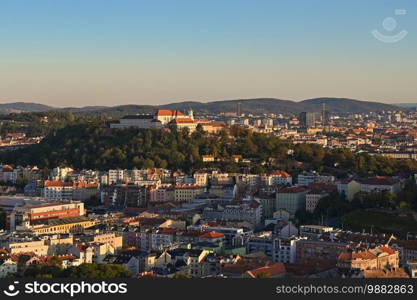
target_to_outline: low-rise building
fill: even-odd
[[[351,271],[352,270],[358,270],[362,271],[369,270],[394,269],[399,268],[399,252],[387,246],[380,246],[372,249],[355,250],[347,252],[348,251],[343,252],[339,255],[337,265],[339,269]]]
[[[386,177],[373,177],[375,178],[370,178],[360,179],[358,180],[360,184],[360,191],[363,192],[369,193],[378,192],[384,192],[397,193],[401,190],[401,185],[400,180],[394,178]]]
[[[355,195],[361,191],[361,184],[355,180],[353,179],[345,179],[337,182],[337,187],[338,193],[345,196],[348,201],[352,201]]]

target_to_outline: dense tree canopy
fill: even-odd
[[[25,133],[28,137],[40,136],[44,136],[56,130],[71,124],[99,122],[104,120],[99,116],[86,116],[63,111],[51,111],[47,112],[35,112],[15,113],[11,113],[7,115],[0,115],[0,135],[5,135],[9,133]]]
[[[0,154],[0,161],[11,164],[34,165],[41,167],[70,166],[78,169],[87,168],[105,170],[112,168],[141,168],[158,167],[190,171],[200,169],[204,167],[218,167],[228,172],[249,171],[255,173],[261,173],[274,169],[281,168],[295,175],[302,170],[314,169],[331,173],[341,177],[354,173],[365,176],[380,175],[390,175],[398,173],[405,173],[409,174],[417,172],[417,162],[410,160],[397,160],[376,155],[369,155],[365,153],[355,154],[347,149],[328,149],[316,144],[292,144],[275,136],[255,132],[236,126],[225,129],[217,134],[208,134],[199,127],[197,131],[191,134],[185,129],[179,132],[175,127],[160,129],[140,129],[135,127],[124,129],[110,129],[106,126],[93,123],[82,122],[67,126],[53,131],[39,144],[17,151]],[[202,155],[212,154],[222,161],[208,164],[202,162]],[[246,159],[250,159],[251,163],[234,162],[231,157],[238,154]],[[293,149],[293,154],[288,154],[289,149]]]
[[[57,264],[49,263],[41,266],[35,265],[28,267],[24,273],[25,277],[44,278],[128,278],[132,275],[130,271],[126,269],[119,265],[95,264],[89,264],[85,263],[75,267],[70,267],[64,270],[61,265]]]
[[[0,230],[5,229],[6,227],[6,221],[7,215],[6,217],[6,213],[0,206]]]

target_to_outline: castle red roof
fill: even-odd
[[[177,110],[170,110],[158,109],[156,113],[157,116],[184,116],[184,115],[181,111]]]

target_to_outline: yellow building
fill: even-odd
[[[213,162],[215,161],[215,157],[212,155],[202,155],[202,158],[203,162]]]
[[[182,186],[175,186],[175,201],[178,202],[191,202],[194,200],[195,196],[200,194],[204,192],[204,188],[196,185],[184,185]]]
[[[34,226],[30,229],[33,233],[38,235],[47,234],[71,233],[83,232],[85,228],[89,228],[95,226],[97,221],[91,220],[85,217],[75,217],[73,218],[59,219],[53,220],[49,220],[48,224],[44,225],[40,225]]]

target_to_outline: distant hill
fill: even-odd
[[[0,113],[3,114],[15,113],[26,112],[42,112],[51,110],[55,110],[56,108],[49,106],[41,104],[36,103],[20,102],[13,102],[15,103],[10,103],[0,104]]]
[[[351,99],[341,98],[315,98],[301,101],[300,104],[307,105],[311,111],[320,111],[324,102],[327,109],[333,112],[340,113],[347,113],[345,112],[354,113],[359,113],[376,111],[397,110],[402,109],[397,106],[392,105],[383,103],[367,101],[363,101]]]
[[[405,108],[417,108],[417,103],[399,103],[394,105]]]
[[[242,112],[249,113],[258,114],[271,112],[276,113],[297,113],[304,110],[304,106],[298,102],[269,98],[261,98],[257,99],[247,99],[227,100],[204,103],[198,102],[186,102],[170,104],[161,106],[162,108],[173,109],[180,109],[185,110],[191,108],[195,111],[200,112],[220,113],[221,112],[236,112],[238,103],[241,103]]]
[[[255,114],[272,113],[297,114],[304,111],[321,112],[323,103],[325,103],[327,109],[335,113],[362,113],[374,111],[393,110],[399,110],[404,109],[397,106],[376,102],[363,101],[341,98],[322,98],[310,99],[298,102],[271,98],[258,98],[256,99],[241,99],[217,101],[209,102],[205,103],[193,101],[174,103],[157,106],[129,105],[106,108],[99,111],[112,115],[118,115],[122,112],[126,114],[135,113],[150,113],[156,109],[177,109],[185,111],[191,108],[196,112],[201,113],[209,113],[236,112],[238,103],[241,103],[241,108],[242,112]]]
[[[271,98],[258,98],[256,99],[240,99],[217,101],[209,102],[205,103],[193,101],[181,102],[157,106],[147,105],[136,105],[134,104],[109,107],[103,106],[88,106],[79,108],[73,107],[59,108],[33,103],[27,103],[21,102],[4,104],[0,104],[0,113],[23,112],[38,112],[56,110],[62,110],[82,114],[105,114],[111,116],[118,117],[129,114],[147,113],[151,113],[156,109],[176,109],[185,111],[191,108],[196,112],[203,113],[236,112],[238,103],[241,103],[241,111],[244,113],[261,114],[266,113],[272,113],[297,114],[304,111],[311,112],[320,112],[324,102],[327,109],[335,113],[357,113],[376,112],[386,110],[403,110],[407,108],[376,102],[364,101],[342,98],[321,98],[309,99],[298,102]]]

